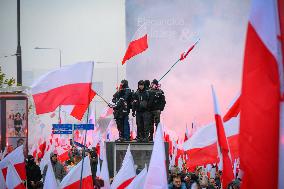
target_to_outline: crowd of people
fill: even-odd
[[[114,103],[113,109],[114,111],[114,118],[116,122],[119,133],[119,138],[117,141],[123,142],[124,141],[130,141],[130,135],[129,118],[130,110],[132,110],[132,116],[136,117],[137,131],[137,135],[136,140],[139,142],[146,142],[153,141],[153,137],[154,129],[159,124],[160,120],[161,111],[163,111],[166,103],[164,92],[161,89],[158,80],[154,79],[150,84],[150,80],[139,80],[137,90],[134,92],[129,88],[127,80],[122,80],[119,89],[113,96],[112,102]]]
[[[99,188],[103,186],[103,181],[97,177],[96,178],[97,167],[97,163],[100,161],[97,154],[96,148],[88,149],[84,152],[82,150],[78,150],[75,146],[71,146],[73,147],[69,150],[68,155],[69,159],[63,163],[61,163],[58,159],[58,155],[55,150],[55,152],[50,153],[50,159],[53,169],[56,180],[60,183],[70,170],[82,160],[82,157],[88,156],[90,159],[90,165],[92,174],[93,182],[95,188]],[[45,177],[47,172],[48,164],[45,165],[43,171],[41,171],[40,166],[40,158],[39,160],[35,160],[35,159],[32,155],[28,155],[26,159],[26,165],[27,185],[28,189],[41,189],[45,180]]]
[[[221,183],[222,171],[218,170],[213,174],[207,174],[205,170],[202,166],[196,166],[195,171],[191,172],[186,169],[184,169],[180,170],[178,167],[174,166],[169,171],[168,189],[221,189]],[[236,179],[229,184],[226,188],[223,187],[223,189],[235,189],[240,189],[241,180],[242,179],[238,177],[238,173],[236,173]],[[212,168],[216,170],[216,166]]]

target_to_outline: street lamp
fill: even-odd
[[[62,53],[62,50],[60,48],[56,48],[42,47],[36,47],[33,49],[38,50],[57,50],[59,53],[59,61],[60,59],[59,63],[60,69],[62,66],[61,57]],[[58,122],[61,123],[61,106],[59,106],[59,109]]]

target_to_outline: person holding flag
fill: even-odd
[[[128,116],[130,112],[131,107],[132,95],[133,95],[131,90],[128,86],[128,82],[127,80],[123,80],[122,79],[121,84],[119,89],[113,96],[112,102],[116,105],[113,107],[114,113],[113,111],[114,118],[116,122],[119,133],[119,137],[118,141],[130,140],[130,133],[129,118]]]

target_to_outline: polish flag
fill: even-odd
[[[26,188],[22,182],[22,181],[15,168],[11,162],[8,162],[8,168],[7,173],[6,184],[8,189],[24,189]]]
[[[0,171],[0,189],[6,189],[7,188],[6,184],[2,171]]]
[[[39,164],[41,172],[43,172],[45,165],[47,165],[50,160],[50,155],[52,151],[53,153],[55,149],[54,142],[49,149],[50,150],[46,151],[40,162],[40,164]]]
[[[189,138],[189,132],[187,127],[186,125],[185,137],[184,138],[184,142],[186,142]]]
[[[55,111],[56,108],[61,105],[88,105],[90,101],[89,99],[91,92],[91,86],[93,67],[93,62],[84,62],[68,66],[63,67],[49,72],[38,79],[31,87],[31,91],[35,104],[37,114],[41,114]]]
[[[193,169],[197,166],[209,164],[218,162],[217,139],[217,135],[215,123],[210,124],[205,126],[200,127],[192,136],[188,141],[183,144],[183,148],[188,157],[188,159],[186,162],[188,168]],[[231,154],[233,159],[238,158],[238,154],[239,150],[238,146],[239,128],[239,117],[233,118],[228,121],[224,123],[224,127],[230,149]]]
[[[126,188],[127,189],[140,189],[140,188],[142,189],[144,186],[147,174],[147,168],[145,165],[145,167],[132,181]]]
[[[80,120],[81,121],[84,115],[88,108],[89,104],[93,99],[96,95],[96,92],[92,89],[91,88],[89,95],[89,100],[87,104],[84,104],[74,105],[71,112],[70,113],[71,117],[72,116],[78,120]]]
[[[59,160],[62,164],[63,163],[69,159],[68,153],[68,149],[64,150],[63,148],[59,147],[59,150],[57,150],[58,154],[58,162]]]
[[[240,96],[237,96],[239,97],[235,100],[234,101],[232,105],[227,112],[223,118],[223,122],[225,122],[234,117],[237,117],[239,115],[240,111]]]
[[[98,160],[96,173],[96,177],[100,177],[101,168],[100,163],[100,157],[98,154]]]
[[[284,46],[283,42],[284,36],[284,4],[283,0],[252,0],[251,5],[251,10],[249,18],[245,48],[240,109],[241,110],[240,121],[240,165],[244,173],[242,185],[242,189],[259,188],[257,189],[276,188],[280,189],[284,188],[284,111],[284,94],[284,83],[283,58]],[[265,178],[270,182],[259,182],[259,178],[263,178],[263,173],[267,173]]]
[[[125,64],[126,61],[139,54],[145,51],[148,47],[148,37],[146,33],[145,35],[130,42],[127,49],[122,62],[122,65]]]
[[[49,161],[48,164],[47,170],[44,183],[43,188],[44,189],[59,189],[59,186],[54,173],[52,166],[51,161]]]
[[[106,106],[102,111],[100,115],[100,118],[106,118],[111,115],[113,114],[113,108],[111,108],[108,106]]]
[[[101,189],[109,189],[111,188],[110,184],[108,166],[107,158],[105,149],[102,148],[101,151],[103,151],[103,156],[99,156],[102,157],[103,157],[103,161],[101,170],[100,177],[104,182],[104,187],[101,187]]]
[[[74,167],[70,170],[70,171],[63,179],[60,184],[60,188],[65,189],[76,189],[80,188],[80,184],[81,172],[82,166],[83,166],[82,183],[82,188],[87,189],[92,189],[94,188],[93,183],[89,157],[87,156],[82,160]],[[84,164],[83,164],[83,160],[84,160]]]
[[[221,157],[223,164],[222,181],[222,185],[225,189],[228,186],[231,181],[233,181],[234,178],[233,169],[231,158],[230,151],[227,139],[224,128],[218,101],[213,86],[212,87],[212,93],[214,105],[215,117],[216,126],[217,134],[218,140],[217,138],[218,144],[218,146],[220,150],[222,158]]]
[[[37,156],[37,150],[38,146],[37,143],[34,143],[32,147],[29,151],[29,154],[32,154],[35,159]]]
[[[198,39],[188,50],[188,51],[182,53],[179,60],[181,61],[185,59],[188,55],[194,48],[199,41],[201,39]]]
[[[139,27],[133,36],[131,41],[129,44],[123,59],[122,64],[122,65],[125,64],[126,61],[139,54],[145,51],[148,47],[148,43],[147,26],[145,22],[143,25]]]
[[[8,164],[11,163],[15,168],[19,175],[22,180],[26,180],[26,174],[25,161],[23,150],[23,145],[22,145],[18,147],[10,153],[1,161],[0,162],[0,168],[5,179],[6,179],[7,174]]]
[[[118,172],[115,176],[111,186],[112,189],[123,189],[127,187],[135,177],[136,176],[136,172],[134,166],[134,161],[130,150],[130,146],[129,144],[123,161],[122,164],[122,166]]]
[[[37,156],[40,158],[42,158],[44,156],[46,147],[46,141],[44,141],[40,144],[39,144],[38,148],[40,153],[41,154]]]
[[[159,124],[157,129],[156,131],[153,149],[152,152],[149,167],[148,172],[144,186],[144,189],[155,189],[168,188],[167,179],[167,170],[165,162],[166,162],[165,150],[165,146],[163,138],[163,134],[161,126],[161,124]]]

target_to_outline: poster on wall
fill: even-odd
[[[6,137],[26,137],[27,131],[27,113],[26,100],[7,100],[6,103]]]

